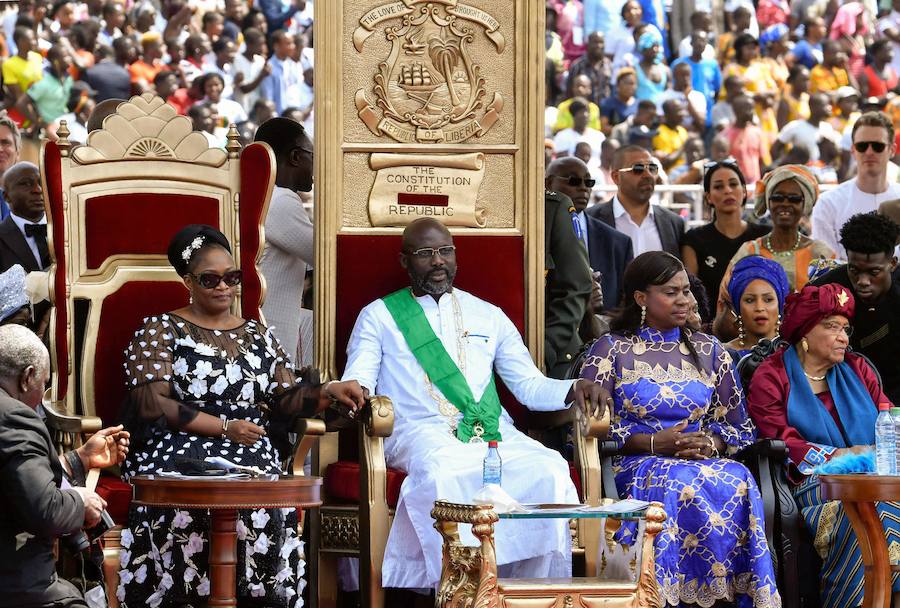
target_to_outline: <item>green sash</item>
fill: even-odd
[[[493,373],[480,401],[476,402],[467,381],[432,329],[421,306],[415,300],[409,288],[404,288],[382,298],[411,351],[434,385],[438,387],[448,401],[464,415],[456,431],[457,438],[465,443],[474,440],[501,440],[498,426],[501,408],[495,385]]]

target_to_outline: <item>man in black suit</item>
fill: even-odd
[[[680,258],[680,246],[685,230],[684,220],[676,214],[662,207],[649,204],[654,193],[659,167],[649,152],[640,146],[628,145],[617,150],[613,156],[611,177],[618,188],[616,195],[611,202],[599,204],[585,212],[632,238],[633,255],[637,256],[647,251],[664,250]]]
[[[95,493],[83,487],[60,487],[66,485],[82,482],[87,469],[121,463],[128,451],[128,433],[117,427],[102,430],[95,434],[79,449],[58,458],[47,429],[35,409],[40,402],[49,374],[49,355],[36,335],[22,325],[0,325],[0,491],[5,505],[0,511],[0,590],[0,607],[35,608],[86,608],[87,604],[74,586],[58,578],[55,571],[54,543],[57,538],[96,525],[107,503]]]
[[[571,217],[578,236],[586,246],[591,270],[601,273],[600,282],[605,309],[615,308],[621,299],[623,275],[625,268],[633,258],[632,245],[630,238],[585,212],[594,182],[590,177],[590,171],[583,161],[575,157],[563,157],[552,162],[547,168],[545,182],[546,189],[559,192],[569,197],[572,202]]]
[[[47,237],[47,224],[45,215],[41,182],[38,167],[29,162],[20,162],[9,168],[3,176],[4,190],[11,213],[0,225],[0,273],[15,264],[19,264],[28,272],[43,270],[50,266],[50,258]]]

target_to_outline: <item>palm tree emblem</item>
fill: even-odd
[[[455,108],[460,105],[460,100],[455,88],[453,81],[453,72],[458,64],[460,59],[460,44],[457,38],[443,39],[435,37],[429,41],[429,55],[434,66],[437,67],[445,79],[452,104]]]

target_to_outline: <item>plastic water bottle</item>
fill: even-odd
[[[895,423],[890,411],[890,404],[882,402],[879,406],[879,414],[876,420],[875,433],[876,455],[876,470],[879,475],[895,475],[897,458],[896,451],[896,440]]]
[[[895,435],[895,453],[896,457],[895,460],[895,468],[894,475],[900,475],[900,407],[894,405],[890,411],[894,421]]]
[[[487,454],[483,462],[483,485],[494,484],[501,485],[502,461],[498,449],[498,441],[489,441]]]

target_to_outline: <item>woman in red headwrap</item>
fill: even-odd
[[[839,455],[866,451],[872,448],[878,403],[889,403],[872,368],[861,356],[847,352],[855,301],[849,290],[837,284],[828,284],[820,287],[808,286],[787,298],[780,334],[791,346],[772,355],[756,369],[749,387],[748,408],[761,437],[782,439],[788,447],[789,476],[795,485],[792,490],[822,558],[822,607],[841,608],[858,606],[863,598],[863,567],[857,540],[842,507],[836,502],[826,502],[822,497],[815,467]],[[877,504],[889,543],[900,542],[900,504],[893,502]],[[895,598],[900,591],[900,577],[894,572],[893,586]]]

